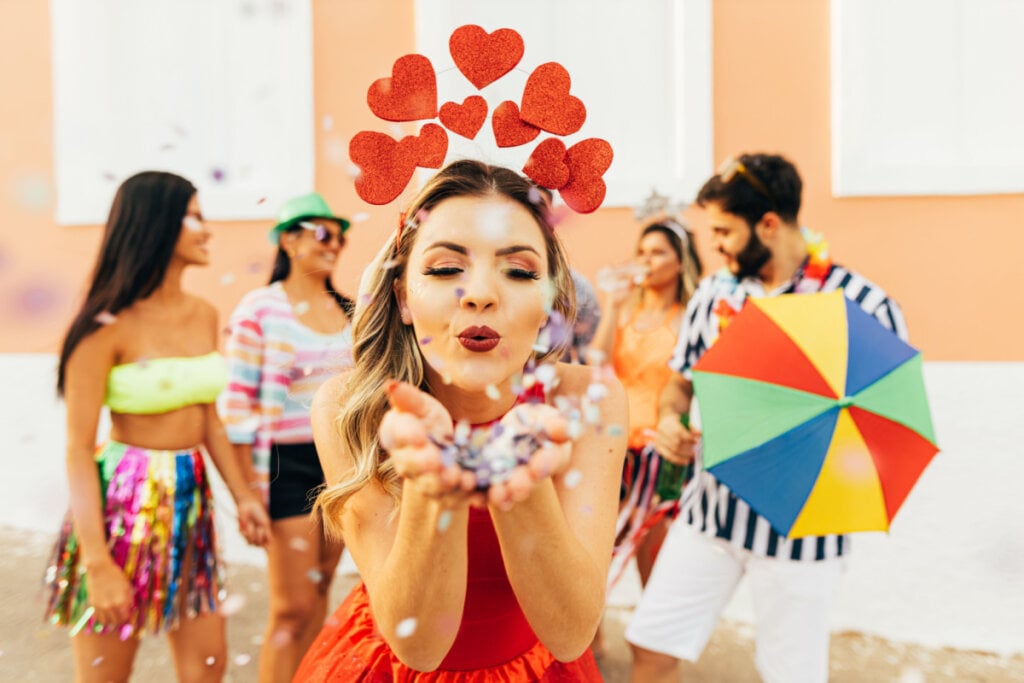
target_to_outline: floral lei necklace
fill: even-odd
[[[801,233],[807,245],[808,255],[807,259],[796,272],[793,277],[796,284],[794,290],[798,293],[808,293],[820,291],[833,265],[829,252],[828,244],[822,235],[805,227],[800,227]],[[735,306],[726,298],[722,298],[717,303],[714,312],[718,317],[720,334],[724,330],[742,307],[742,300]]]

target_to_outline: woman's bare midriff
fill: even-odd
[[[170,412],[149,415],[112,413],[110,438],[115,441],[144,448],[159,450],[182,450],[192,448],[203,442],[206,428],[206,404],[186,406]]]

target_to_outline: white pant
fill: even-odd
[[[695,662],[701,654],[741,577],[746,574],[751,582],[756,620],[756,666],[763,680],[769,683],[824,683],[828,678],[829,612],[843,564],[842,558],[810,562],[758,557],[723,540],[703,535],[679,519],[673,524],[662,547],[643,595],[625,635],[629,642],[639,647]]]

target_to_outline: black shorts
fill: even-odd
[[[272,444],[270,471],[269,516],[274,520],[309,514],[318,489],[324,482],[324,476],[313,442],[299,444]]]

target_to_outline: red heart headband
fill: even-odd
[[[479,95],[468,96],[462,103],[446,102],[438,109],[436,76],[429,58],[418,54],[407,54],[394,61],[391,76],[376,80],[367,91],[367,102],[372,112],[384,121],[403,122],[438,118],[441,125],[426,122],[418,133],[397,140],[382,132],[359,131],[349,143],[350,159],[361,170],[354,187],[361,198],[371,204],[382,205],[393,201],[405,189],[417,167],[441,168],[448,149],[448,131],[472,140],[483,127],[488,115],[488,102]],[[570,94],[571,80],[566,69],[554,61],[537,66],[528,77],[520,103],[503,100],[491,113],[491,125],[497,147],[513,147],[530,143],[544,131],[560,137],[579,132],[587,116],[583,102]],[[559,191],[567,206],[580,213],[590,213],[600,206],[607,192],[603,176],[614,158],[610,144],[601,138],[587,138],[567,148],[557,137],[543,139],[533,150],[521,171],[540,186]],[[521,34],[507,27],[488,33],[477,25],[465,25],[452,32],[448,47],[458,70],[479,90],[516,68],[525,51]]]

